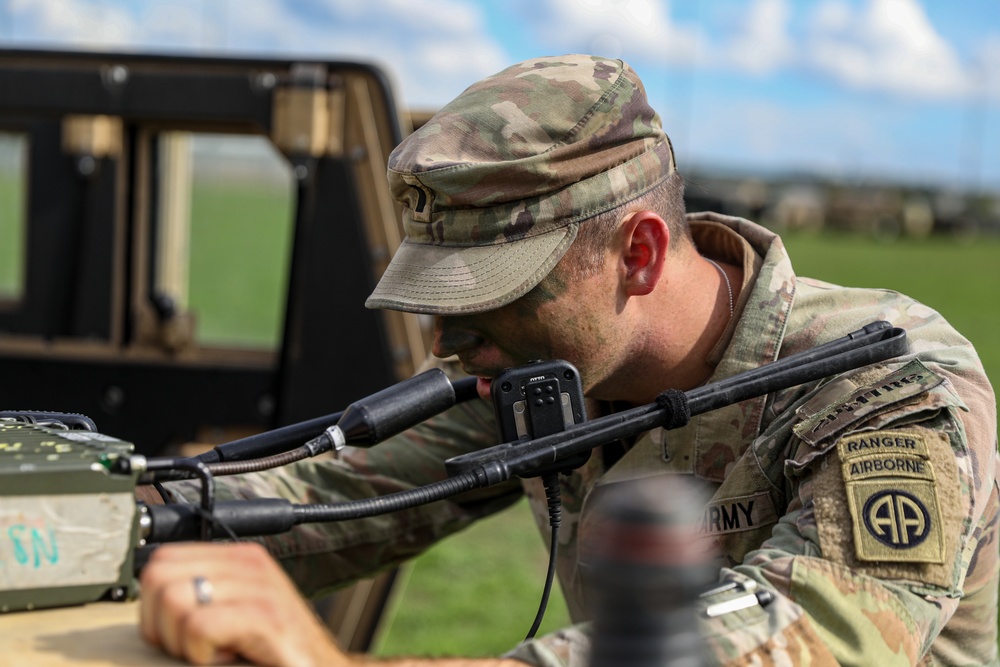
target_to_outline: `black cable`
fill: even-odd
[[[16,419],[23,423],[34,424],[56,429],[75,430],[85,430],[97,433],[97,427],[93,420],[83,414],[75,413],[44,411],[17,410],[0,411],[0,419]]]
[[[190,459],[203,464],[211,474],[216,477],[257,472],[287,465],[312,457],[329,450],[331,446],[321,450],[316,447],[307,444],[293,450],[265,457],[246,460],[222,461],[205,463],[195,458]],[[139,484],[150,483],[156,485],[162,482],[190,479],[196,476],[190,469],[165,468],[145,473],[139,480]]]
[[[320,434],[328,427],[337,423],[343,415],[342,411],[270,430],[218,445],[212,449],[194,457],[206,463],[228,462],[261,458],[283,453]]]
[[[162,458],[148,459],[146,463],[148,474],[156,475],[159,471],[168,471],[178,469],[194,473],[202,481],[201,492],[201,503],[200,508],[203,513],[201,529],[201,540],[206,541],[212,540],[212,522],[207,518],[212,515],[214,508],[215,482],[213,477],[207,466],[202,462],[192,458],[175,458]]]
[[[545,614],[555,576],[558,550],[558,536],[561,523],[561,503],[558,473],[548,473],[543,478],[543,483],[545,487],[551,531],[548,568],[539,607],[532,625],[526,636],[524,641],[529,641],[535,637]]]
[[[206,464],[209,471],[215,476],[226,476],[266,470],[287,465],[328,452],[334,448],[334,440],[330,436],[314,438],[298,448],[270,456],[248,460],[226,461]]]
[[[470,490],[489,485],[485,477],[474,473],[468,473],[409,490],[372,498],[332,504],[293,505],[293,511],[296,524],[343,520],[369,517],[396,511],[440,500]]]
[[[162,483],[158,481],[155,481],[151,484],[160,496],[164,504],[170,504],[174,502],[173,498],[171,496]]]

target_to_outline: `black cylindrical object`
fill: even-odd
[[[224,501],[216,503],[212,514],[216,537],[262,536],[287,532],[296,524],[292,503],[283,499],[263,498],[250,500]],[[149,531],[145,538],[148,543],[175,542],[201,539],[202,511],[198,505],[188,504],[148,505],[151,523]]]
[[[360,446],[372,446],[454,405],[456,401],[455,388],[441,369],[432,369],[355,402],[345,410],[337,425],[344,435],[348,443]]]
[[[626,484],[613,485],[599,500],[595,529],[586,542],[590,589],[594,590],[594,616],[591,667],[698,667],[709,663],[696,608],[699,595],[716,580],[718,569],[712,558],[710,539],[697,534],[704,498],[690,481],[677,476],[664,476]]]
[[[343,415],[343,411],[289,425],[222,444],[195,457],[205,463],[229,462],[253,459],[276,455],[288,451],[290,447],[299,445],[304,441],[317,436],[330,426],[336,424]]]

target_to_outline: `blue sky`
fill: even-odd
[[[0,46],[43,47],[351,59],[375,62],[388,70],[402,104],[423,108],[438,107],[475,80],[525,58],[569,52],[587,52],[624,58],[639,71],[677,149],[680,168],[698,166],[753,171],[809,171],[842,178],[927,182],[1000,192],[1000,4],[994,0],[687,0],[93,0],[0,0]]]

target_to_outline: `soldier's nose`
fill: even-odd
[[[463,327],[451,318],[447,318],[440,316],[435,316],[433,329],[434,335],[433,354],[441,359],[476,347],[482,343],[482,337],[473,331]]]

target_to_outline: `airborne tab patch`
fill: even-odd
[[[888,475],[902,477],[933,480],[933,471],[930,462],[920,457],[901,455],[895,456],[873,455],[873,456],[854,459],[843,464],[843,475],[845,482],[851,482]]]

